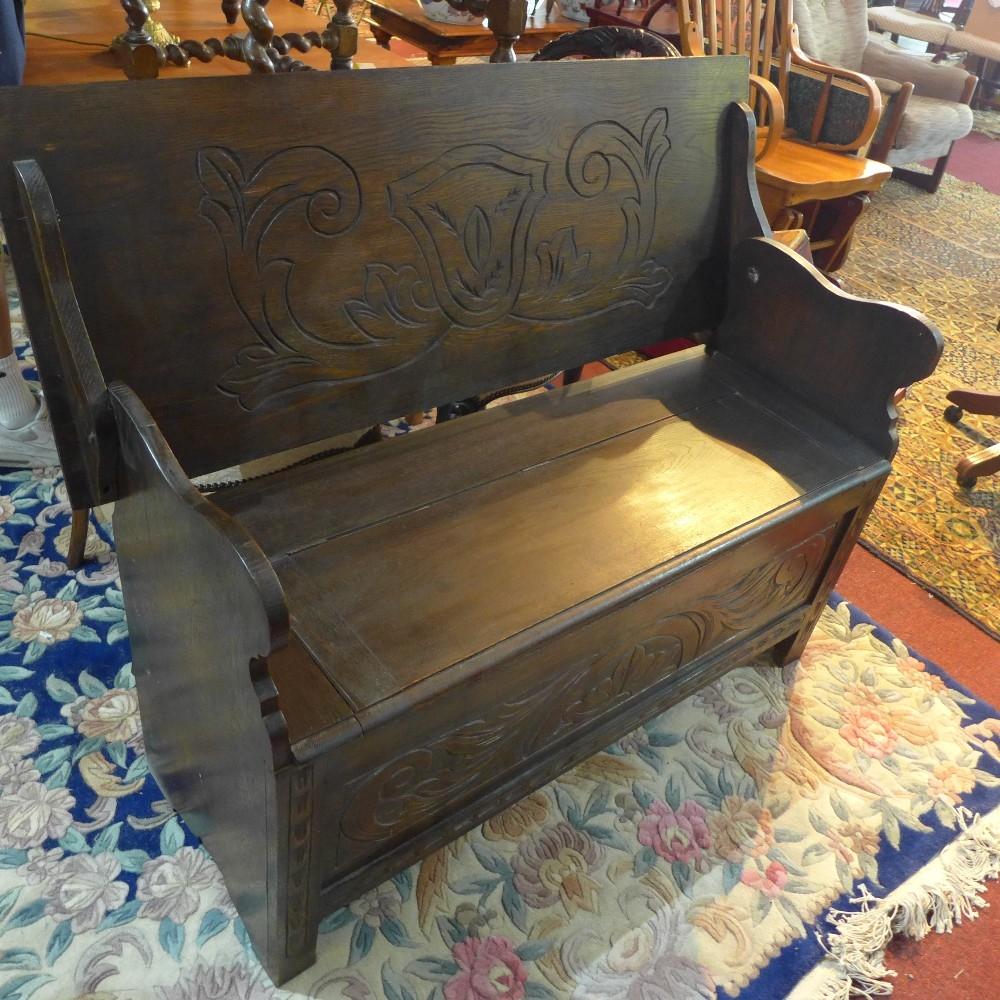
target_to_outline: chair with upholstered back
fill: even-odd
[[[766,0],[679,0],[681,43],[685,56],[742,54],[749,57],[755,109],[759,127],[756,173],[763,204],[773,228],[788,229],[803,225],[809,230],[816,263],[830,272],[842,264],[856,219],[867,203],[867,195],[881,187],[892,172],[863,155],[876,131],[881,111],[881,96],[874,82],[861,74],[813,60],[800,51],[790,4]],[[820,210],[828,202],[837,202],[831,210]]]
[[[804,49],[812,56],[837,63],[874,77],[883,95],[886,108],[869,155],[894,167],[894,175],[932,192],[936,190],[945,171],[953,143],[968,134],[972,126],[971,100],[978,79],[961,67],[934,62],[932,55],[909,52],[868,31],[869,13],[866,0],[797,0],[793,13]],[[934,170],[929,174],[901,167],[905,165],[936,158]]]

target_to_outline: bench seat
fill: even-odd
[[[614,592],[627,602],[680,560],[695,565],[727,538],[824,501],[831,488],[865,469],[879,475],[885,463],[871,449],[787,400],[775,406],[774,393],[739,367],[696,349],[516,402],[425,431],[262,478],[214,495],[214,502],[241,522],[272,562],[288,599],[293,633],[339,696],[362,721],[386,716],[401,693],[502,644],[578,620],[597,596]],[[315,739],[323,720],[310,710],[308,724],[286,711],[293,739]]]

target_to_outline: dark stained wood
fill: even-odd
[[[71,569],[76,569],[82,564],[85,553],[86,545],[89,529],[89,510],[73,510],[71,517],[71,532],[67,558],[67,566]]]
[[[720,274],[698,263],[727,244],[720,193],[727,184],[725,107],[746,92],[745,62],[722,57],[697,66],[694,60],[589,61],[517,67],[461,66],[428,86],[427,70],[182,81],[154,87],[107,84],[96,103],[87,87],[41,88],[0,93],[0,158],[35,158],[53,192],[80,307],[106,379],[124,376],[150,409],[189,476],[300,444],[659,340],[669,328],[680,334],[706,328],[719,316]],[[18,261],[29,259],[17,193],[7,174],[0,178],[0,208]],[[283,142],[231,108],[261,100],[263,85],[291,140]],[[488,120],[468,110],[468,92],[503,94]],[[24,296],[29,329],[45,330],[50,321],[33,296]],[[596,172],[601,145],[621,139],[609,173]],[[552,103],[548,90],[569,85],[578,98],[565,108]],[[244,244],[235,220],[259,205]],[[78,508],[88,502],[70,473],[69,488]],[[103,292],[108,273],[116,274],[115,295]],[[225,145],[217,140],[220,115],[227,121]]]
[[[111,389],[121,440],[122,471],[131,488],[115,507],[117,551],[123,574],[131,581],[125,601],[132,628],[131,641],[149,763],[155,778],[222,867],[230,891],[260,955],[274,977],[284,978],[309,964],[307,954],[291,965],[287,962],[287,922],[284,918],[290,858],[279,850],[278,831],[290,825],[288,796],[281,794],[279,772],[291,764],[288,728],[266,659],[285,645],[288,631],[287,611],[278,578],[252,539],[208,501],[188,482],[148,413],[126,386]],[[186,673],[183,663],[211,665],[198,671],[195,684]],[[155,563],[159,571],[147,574],[144,568]]]
[[[354,665],[335,648],[321,661],[329,677],[336,677],[353,705],[381,699],[475,653],[563,613],[591,597],[659,568],[743,523],[751,523],[826,486],[852,470],[810,442],[788,434],[774,417],[734,395],[561,455],[508,476],[477,485],[475,479],[452,496],[288,555],[297,583],[285,583],[293,606],[300,592],[328,613],[304,617],[300,636],[316,654],[315,634],[327,635],[326,621],[336,615],[351,623],[351,635],[385,665],[386,681],[380,685],[365,662]],[[599,560],[579,544],[580,538],[613,538],[613,553]],[[739,492],[717,491],[712,486],[728,475],[741,484]],[[394,614],[387,620],[379,599],[391,591]],[[428,469],[440,469],[446,459],[428,454]],[[284,560],[275,564],[284,581]]]
[[[941,335],[917,311],[886,303],[874,303],[842,292],[792,251],[772,241],[760,239],[745,242],[734,252],[730,266],[730,299],[726,317],[707,342],[709,346],[774,381],[870,445],[878,453],[891,459],[897,447],[895,395],[898,388],[924,379],[934,370],[942,349]],[[758,331],[766,324],[768,336],[762,340]],[[810,338],[802,337],[803,329],[810,329]]]
[[[750,656],[768,653],[777,664],[798,653],[888,472],[895,439],[894,389],[932,369],[941,339],[916,313],[846,297],[797,256],[770,240],[751,179],[753,138],[743,59],[614,61],[391,74],[274,74],[242,81],[106,86],[97,112],[90,87],[0,94],[0,113],[16,127],[0,136],[0,199],[74,507],[110,494],[150,767],[214,856],[265,969],[279,984],[313,962],[320,918]],[[440,401],[472,395],[681,332],[703,334],[704,347],[276,474],[205,499],[187,477]],[[263,103],[296,140],[293,145],[258,124]],[[612,540],[600,561],[580,552],[580,536]],[[467,110],[470,91],[490,102],[491,121]],[[223,108],[229,125],[225,147],[214,138]]]
[[[27,311],[52,334],[39,337],[36,350],[50,412],[56,427],[56,445],[75,510],[84,510],[117,497],[117,464],[114,427],[105,381],[81,314],[62,239],[58,215],[48,185],[36,161],[16,161],[10,164],[10,180],[15,183],[25,210],[21,220],[35,267],[21,269],[24,274],[22,293],[34,306]],[[0,212],[0,218],[17,219],[19,212]]]

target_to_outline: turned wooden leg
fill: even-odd
[[[112,48],[118,58],[125,75],[130,79],[152,79],[158,76],[159,67],[163,62],[163,55],[158,46],[154,44],[145,26],[149,18],[149,12],[143,0],[119,0],[125,13],[128,30],[112,42]]]
[[[334,0],[336,11],[328,25],[325,34],[329,40],[331,56],[330,70],[353,70],[353,61],[358,49],[358,29],[351,13],[351,0]]]
[[[392,37],[391,33],[374,24],[370,24],[370,29],[373,37],[378,45],[386,49],[390,49],[390,42]]]
[[[516,63],[515,45],[525,30],[528,13],[528,0],[489,0],[486,9],[487,20],[496,42],[496,47],[490,57],[490,63]]]
[[[82,563],[84,558],[89,527],[89,517],[90,511],[86,509],[72,509],[71,530],[67,563],[70,569],[77,569]]]

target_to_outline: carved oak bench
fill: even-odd
[[[888,473],[895,444],[893,390],[931,373],[940,337],[917,313],[846,296],[769,236],[753,183],[745,58],[495,66],[52,88],[1,92],[0,201],[74,508],[116,499],[114,521],[149,762],[163,788],[216,858],[264,966],[278,983],[312,963],[319,919],[729,669],[769,650],[778,664],[798,655]],[[664,338],[699,333],[704,347],[202,497],[188,477]]]

